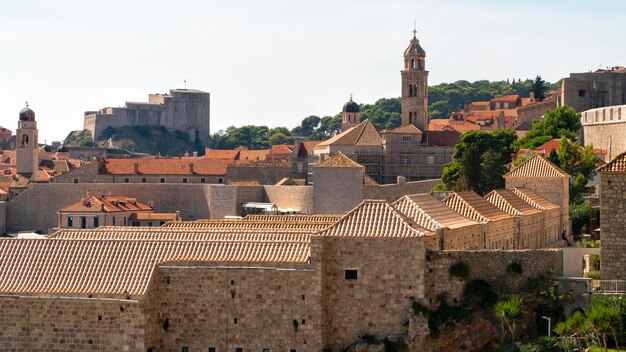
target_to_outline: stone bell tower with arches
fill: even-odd
[[[19,116],[18,127],[16,133],[16,169],[17,173],[29,177],[34,175],[38,168],[38,132],[36,124],[34,111],[29,108],[28,105],[20,111]]]
[[[404,67],[401,72],[402,82],[401,115],[401,119],[402,125],[413,124],[424,133],[427,130],[429,122],[428,111],[428,71],[425,70],[425,52],[420,45],[419,41],[416,37],[416,29],[413,30],[414,35],[410,42],[410,44],[404,52]]]

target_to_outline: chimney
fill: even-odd
[[[197,157],[198,156],[198,152],[197,151],[193,151],[192,154],[193,157]]]
[[[406,178],[403,176],[397,176],[397,184],[405,184],[406,182]]]
[[[535,99],[534,92],[530,92],[530,101],[531,103],[535,103]]]
[[[138,164],[137,162],[133,164],[134,168],[134,174],[139,174],[139,162]]]
[[[194,174],[194,163],[190,163],[189,166],[189,170],[190,174]]]
[[[181,218],[180,211],[176,211],[176,220],[181,220]]]

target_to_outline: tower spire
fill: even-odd
[[[414,20],[414,29],[413,31],[414,35],[414,39],[416,39],[416,32],[417,34],[416,25],[416,20]]]

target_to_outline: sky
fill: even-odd
[[[378,98],[399,97],[403,50],[407,47],[416,22],[418,40],[425,50],[430,85],[461,80],[497,80],[534,78],[538,74],[551,83],[574,72],[584,72],[607,66],[626,65],[626,1],[530,0],[524,1],[384,0],[290,0],[262,1],[210,0],[56,1],[0,0],[0,125],[15,131],[19,112],[27,100],[36,115],[41,143],[64,139],[69,131],[82,129],[84,112],[110,106],[123,106],[126,101],[147,101],[149,93],[164,93],[173,88],[195,88],[211,93],[211,132],[247,124],[294,127],[307,115],[336,115],[352,93],[357,103],[374,103]]]

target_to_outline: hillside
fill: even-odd
[[[178,156],[196,151],[200,154],[204,154],[204,149],[200,144],[191,142],[187,134],[179,131],[169,132],[165,127],[145,126],[124,126],[126,127],[114,128],[110,127],[104,130],[101,138],[92,143],[90,132],[86,130],[70,132],[63,143],[64,146],[73,147],[77,147],[84,146],[88,147],[97,146],[95,147],[123,148],[133,152],[146,153],[154,155],[159,154],[163,156]]]

